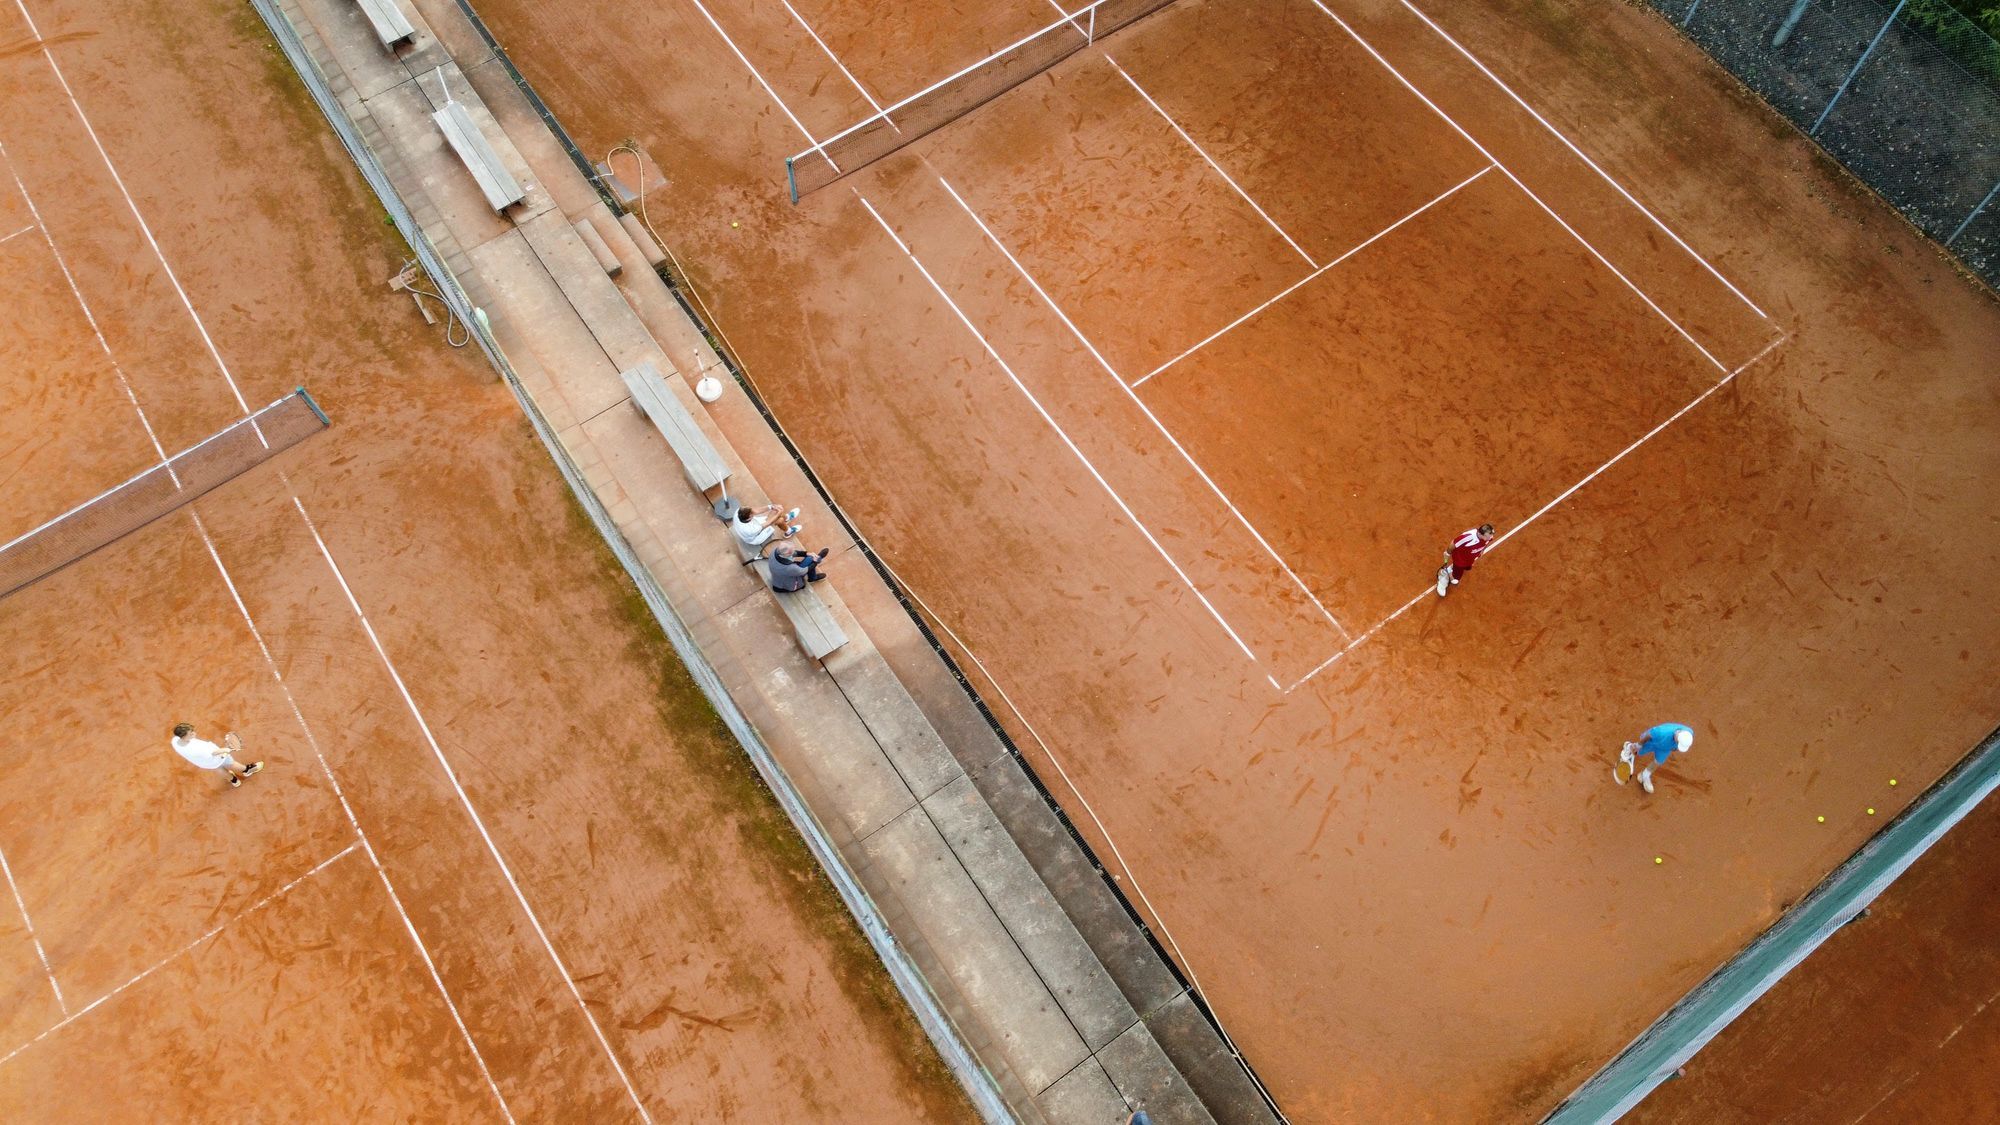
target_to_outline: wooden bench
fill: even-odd
[[[504,164],[463,105],[449,100],[444,107],[431,115],[455,152],[471,173],[489,204],[497,212],[502,212],[525,199],[525,191]]]
[[[635,405],[665,438],[681,464],[690,482],[702,493],[723,483],[730,475],[730,469],[702,431],[694,417],[675,397],[652,361],[643,362],[621,373]]]
[[[395,0],[358,0],[359,6],[385,48],[393,52],[397,46],[411,41],[416,33],[415,28],[404,15]]]

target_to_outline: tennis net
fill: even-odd
[[[331,423],[303,387],[234,423],[206,439],[5,544],[0,546],[0,599],[11,594],[171,512],[327,427]]]
[[[955,120],[1103,38],[1164,7],[1174,0],[1096,0],[993,54],[786,159],[788,185],[793,202],[885,156]]]

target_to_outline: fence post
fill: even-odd
[[[1809,135],[1816,135],[1829,114],[1841,99],[1860,70],[1866,63],[1908,2],[1908,0],[1899,0],[1896,7],[1871,41],[1809,131]]]
[[[2000,194],[2000,181],[1996,181],[1995,185],[1986,195],[1979,204],[1975,206],[1949,237],[1944,240],[1943,245],[1948,248],[1961,235],[1995,198],[1996,194]]]
[[[1772,38],[1771,45],[1774,49],[1781,47],[1787,42],[1812,0],[1796,0],[1795,4]]]

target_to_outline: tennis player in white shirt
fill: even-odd
[[[196,737],[195,727],[187,723],[179,723],[173,729],[172,748],[189,762],[199,768],[223,771],[228,776],[230,787],[239,787],[244,779],[260,771],[264,764],[261,760],[246,766],[235,759],[230,749]]]

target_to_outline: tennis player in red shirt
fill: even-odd
[[[1495,540],[1495,528],[1489,523],[1466,531],[1457,537],[1445,554],[1448,561],[1439,571],[1437,577],[1437,592],[1441,597],[1447,595],[1450,586],[1456,585]]]

